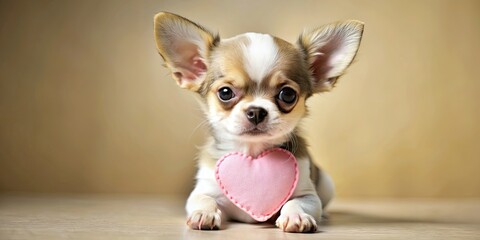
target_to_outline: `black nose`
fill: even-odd
[[[262,122],[268,114],[268,113],[264,108],[258,107],[249,107],[246,111],[246,116],[249,121],[257,125],[258,124]]]

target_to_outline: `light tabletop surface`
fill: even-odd
[[[424,199],[392,199],[346,200],[336,199],[329,208],[329,218],[320,225],[318,233],[310,234],[300,234],[284,233],[270,224],[255,224],[229,223],[220,231],[199,231],[189,230],[185,225],[184,198],[153,196],[93,195],[58,195],[0,194],[0,239],[168,239],[309,239],[480,239],[480,199],[446,200]]]

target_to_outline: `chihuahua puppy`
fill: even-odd
[[[275,222],[277,227],[286,232],[315,232],[325,207],[334,195],[334,187],[330,177],[313,164],[304,139],[301,135],[298,125],[307,113],[306,100],[314,94],[331,90],[339,78],[353,61],[359,47],[363,31],[363,23],[356,21],[343,21],[304,31],[300,35],[296,44],[292,44],[281,39],[267,34],[247,33],[223,40],[202,26],[178,15],[161,11],[154,18],[154,31],[157,49],[176,82],[181,87],[198,93],[209,124],[211,135],[198,155],[198,172],[196,176],[196,185],[187,201],[186,208],[188,215],[187,223],[190,228],[201,230],[220,229],[222,222],[228,219],[249,223],[256,222],[253,218],[233,204],[222,192],[215,179],[215,165],[217,160],[229,152],[236,151],[252,156],[256,156],[266,150],[277,147],[285,149],[293,153],[297,160],[299,175],[298,182],[290,199],[283,205]]]

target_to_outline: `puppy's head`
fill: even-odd
[[[177,15],[162,12],[156,15],[154,21],[155,38],[158,50],[179,86],[200,93],[206,104],[206,113],[212,129],[222,137],[240,141],[269,141],[275,143],[284,141],[294,130],[306,112],[305,102],[312,94],[331,90],[339,76],[343,74],[354,58],[359,46],[363,30],[363,24],[357,21],[339,22],[303,32],[295,45],[267,34],[249,33],[222,40],[201,26]]]

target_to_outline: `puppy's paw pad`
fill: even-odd
[[[216,230],[220,229],[221,221],[221,211],[217,209],[215,212],[201,210],[197,210],[193,212],[192,213],[188,218],[187,220],[187,224],[191,229],[198,230]]]
[[[287,214],[289,215],[284,214],[280,215],[276,222],[276,226],[285,232],[302,233],[307,233],[316,232],[317,230],[317,225],[315,219],[311,216],[307,214],[303,213],[299,214]]]

